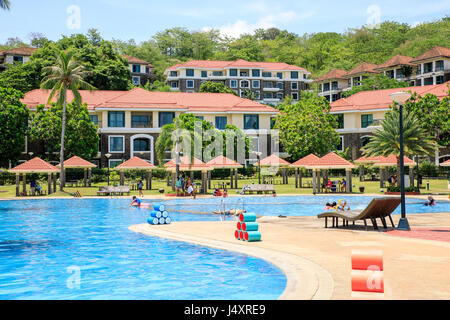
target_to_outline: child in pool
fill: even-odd
[[[336,209],[337,204],[334,200],[333,202],[329,203],[331,202],[327,202],[325,208],[325,210],[329,210]]]
[[[348,206],[346,200],[342,200],[340,205],[338,206],[338,210],[342,211],[349,210],[350,210],[349,204]]]
[[[433,197],[430,195],[429,197],[428,195],[428,200],[423,204],[426,206],[434,206],[436,203]]]
[[[133,200],[131,204],[129,205],[131,206],[135,206],[139,207],[141,204],[140,198],[139,200],[136,196],[133,196]]]

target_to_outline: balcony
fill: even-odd
[[[276,87],[265,87],[264,86],[263,91],[270,92],[276,92],[280,91],[280,88]]]

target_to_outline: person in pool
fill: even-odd
[[[437,203],[436,202],[432,196],[430,196],[432,195],[428,196],[428,200],[423,204],[426,206],[433,206]]]
[[[133,196],[132,200],[133,198],[133,200],[130,205],[130,206],[134,206],[139,207],[141,204],[141,200],[139,199],[135,196]]]
[[[327,210],[336,209],[337,204],[334,200],[333,202],[327,202],[325,208]]]
[[[346,201],[347,200],[342,200],[340,203],[339,207],[338,205],[338,210],[342,211],[349,210],[350,210],[350,208]]]

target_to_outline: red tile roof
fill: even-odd
[[[213,159],[206,163],[209,166],[213,168],[242,168],[243,166],[235,161],[228,158],[222,155]]]
[[[332,70],[320,77],[315,80],[317,82],[327,80],[344,79],[344,77],[347,73],[347,71],[340,69],[332,69]]]
[[[354,161],[354,163],[363,164],[368,163],[366,164],[370,164],[375,163],[384,159],[386,158],[382,156],[377,156],[369,157],[363,156]]]
[[[202,161],[196,158],[191,159],[189,156],[183,156],[185,157],[180,157],[180,163],[179,167],[180,171],[209,171],[214,169]],[[172,159],[163,166],[165,166],[167,170],[174,171],[176,170],[176,159]]]
[[[377,65],[375,64],[364,62],[362,63],[351,70],[345,74],[345,77],[348,78],[355,75],[367,73],[377,73],[377,71],[375,71],[375,68],[377,68]]]
[[[420,95],[423,96],[428,93],[436,95],[438,98],[442,98],[446,96],[448,91],[447,83],[443,83],[445,84],[401,88],[387,89],[371,91],[363,91],[355,94],[349,97],[340,99],[331,103],[331,112],[336,113],[346,111],[359,111],[383,109],[388,109],[393,103],[390,94],[400,91],[408,91],[415,92]]]
[[[348,169],[356,167],[352,164],[352,163],[333,152],[332,152],[317,160],[313,161],[308,165],[307,164],[306,168],[313,169]]]
[[[21,48],[17,48],[8,50],[4,50],[0,52],[0,54],[5,55],[17,55],[26,56],[30,56],[37,50],[36,48],[26,47],[19,47]]]
[[[383,159],[376,162],[375,162],[374,166],[380,167],[389,166],[396,166],[397,164],[397,157],[394,155],[389,155],[391,156],[385,157]],[[404,165],[407,166],[415,166],[416,164],[417,163],[406,157],[404,157]]]
[[[444,162],[440,163],[440,166],[446,167],[450,167],[450,159]]]
[[[168,68],[165,70],[176,70],[180,68],[195,68],[214,69],[237,68],[258,68],[263,69],[269,71],[303,71],[307,72],[307,70],[303,68],[297,66],[291,65],[285,63],[273,62],[251,62],[241,59],[234,61],[225,61],[203,60],[192,60],[185,63],[175,65]]]
[[[375,70],[379,70],[391,67],[398,66],[406,65],[410,65],[413,58],[412,58],[408,56],[401,55],[397,55],[395,56],[383,63],[379,65],[375,69]]]
[[[123,55],[123,56],[127,61],[128,63],[133,64],[137,64],[146,65],[150,67],[150,68],[154,68],[154,66],[148,62],[145,61],[139,58],[130,56],[128,55]]]
[[[87,103],[89,110],[102,109],[127,108],[162,110],[161,109],[177,110],[189,112],[244,112],[267,113],[275,114],[279,111],[268,106],[246,99],[241,98],[232,94],[214,93],[194,93],[172,92],[152,92],[139,88],[135,88],[130,91],[91,91],[80,90],[83,102]],[[41,104],[46,104],[48,98],[49,90],[37,89],[27,93],[22,101],[26,105],[32,109]],[[68,102],[73,99],[72,93],[68,92]]]
[[[415,63],[420,61],[439,57],[450,57],[450,49],[445,47],[437,46],[435,46],[421,55],[418,55],[420,56],[414,58],[411,62]]]
[[[281,158],[275,154],[273,154],[259,161],[254,164],[256,166],[274,166],[287,167],[291,165],[289,162]]]
[[[17,166],[9,171],[13,173],[56,173],[60,171],[58,168],[37,157],[34,158],[24,163]]]
[[[315,162],[320,159],[320,158],[313,154],[309,154],[309,155],[302,158],[295,162],[290,166],[294,167],[304,167]]]
[[[92,163],[77,156],[73,156],[73,157],[65,161],[64,162],[64,168],[92,168],[97,167],[96,165]],[[60,167],[60,164],[58,164],[57,167]]]
[[[132,158],[117,166],[116,169],[120,170],[131,169],[141,169],[141,170],[157,168],[154,165],[136,156]]]

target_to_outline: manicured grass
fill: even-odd
[[[51,197],[72,197],[72,194],[79,191],[83,197],[96,196],[99,186],[106,186],[108,183],[98,183],[89,188],[71,187],[66,187],[64,192],[57,191],[57,193],[52,194]],[[424,179],[421,192],[425,194],[429,193],[438,194],[449,194],[448,184],[447,180],[430,180]],[[290,177],[288,185],[282,185],[276,184],[275,189],[278,194],[312,194],[312,188],[306,188],[296,189],[294,178]],[[376,194],[381,194],[379,185],[379,181],[368,181],[360,182],[358,177],[354,175],[353,180],[353,192],[359,194],[359,186],[365,186],[365,193]],[[144,190],[144,195],[161,195],[158,190],[160,189],[164,189],[166,193],[172,193],[171,187],[167,185],[166,180],[157,180],[153,179],[153,190]],[[0,198],[15,198],[15,185],[8,185],[6,186],[0,186]],[[258,178],[255,177],[251,179],[239,180],[238,184],[240,189],[245,184],[258,183]],[[227,178],[226,180],[212,180],[211,185],[212,189],[208,190],[210,194],[213,193],[215,185],[220,182],[230,182]],[[236,194],[238,190],[228,190],[229,195]],[[43,189],[47,191],[47,186],[45,182],[41,182]],[[311,178],[303,178],[303,184],[311,180]],[[430,190],[426,189],[427,180],[430,182]],[[138,195],[138,191],[132,191],[129,195]],[[200,185],[200,181],[195,181],[197,185]],[[27,190],[29,190],[29,183],[27,186]],[[19,189],[22,190],[22,184]],[[47,195],[40,198],[48,197]],[[333,179],[340,179],[338,178],[330,178]]]

